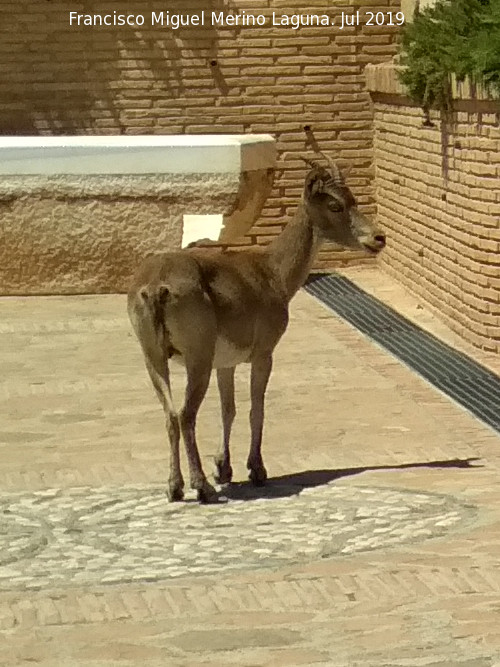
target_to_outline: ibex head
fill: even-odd
[[[361,248],[375,254],[385,247],[385,234],[379,229],[363,214],[358,210],[355,198],[346,183],[339,167],[330,156],[319,154],[327,163],[327,167],[322,166],[318,161],[306,158],[302,158],[311,168],[306,177],[303,200],[306,207],[322,237],[326,240],[337,243],[345,247],[357,249]]]

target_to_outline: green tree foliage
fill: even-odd
[[[400,62],[403,66],[400,77],[411,97],[425,109],[433,107],[449,109],[451,105],[451,78],[454,74],[459,82],[468,78],[471,82],[486,85],[496,97],[500,98],[500,0],[437,0],[436,5],[426,9],[416,15],[413,22],[406,25],[402,33]]]

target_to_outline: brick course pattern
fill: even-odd
[[[305,167],[298,156],[316,146],[355,166],[348,180],[366,213],[374,213],[372,166],[373,149],[370,101],[362,74],[365,64],[383,62],[394,54],[398,27],[389,25],[389,12],[398,12],[400,0],[311,0],[307,3],[284,3],[278,0],[237,0],[227,5],[196,0],[169,3],[169,13],[232,12],[266,16],[264,26],[191,26],[174,30],[166,26],[151,26],[151,12],[166,12],[165,3],[154,0],[136,0],[132,5],[114,0],[73,4],[27,0],[14,3],[7,0],[0,6],[0,63],[2,67],[0,118],[0,134],[98,134],[271,133],[276,137],[281,158],[274,189],[259,223],[239,245],[267,244],[292,212],[301,193]],[[272,14],[327,14],[340,20],[341,13],[352,14],[360,10],[360,25],[352,27],[328,26],[289,27],[272,25]],[[81,13],[142,13],[147,19],[143,27],[98,27],[69,25],[69,10]],[[320,256],[316,268],[324,268],[353,259],[372,262],[359,253],[342,252],[330,245]],[[385,13],[385,25],[366,26],[367,11]]]
[[[452,118],[444,120],[437,111],[431,114],[432,127],[424,124],[423,112],[402,96],[389,96],[387,89],[382,95],[374,90],[374,109],[376,184],[378,218],[381,225],[387,232],[389,243],[381,259],[382,267],[430,304],[450,327],[474,345],[488,351],[500,353],[500,117],[488,100],[457,100],[457,109]]]

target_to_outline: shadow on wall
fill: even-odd
[[[0,133],[11,135],[117,133],[162,131],[161,116],[169,115],[170,134],[172,115],[178,115],[182,124],[183,104],[174,102],[180,97],[189,96],[189,91],[202,85],[211,89],[212,95],[220,96],[226,93],[223,76],[217,66],[218,38],[217,30],[210,25],[174,30],[166,25],[151,27],[151,11],[166,13],[165,2],[138,0],[131,6],[111,2],[104,11],[94,2],[86,4],[85,12],[105,14],[122,13],[145,14],[144,27],[87,26],[69,25],[70,7],[63,9],[60,3],[52,6],[49,0],[29,0],[13,10],[12,5],[0,6],[0,64],[2,71],[2,99],[0,103]],[[231,9],[226,0],[172,0],[167,4],[170,15]],[[187,63],[191,80],[185,78]]]

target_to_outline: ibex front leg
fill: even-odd
[[[223,431],[223,438],[221,447],[215,459],[216,470],[215,477],[215,481],[220,484],[231,483],[233,471],[230,462],[230,435],[236,412],[234,393],[234,381],[235,367],[231,368],[221,368],[217,370],[217,378],[220,397],[222,419]]]
[[[264,407],[265,393],[272,368],[272,356],[270,354],[252,360],[251,371],[251,408],[250,415],[251,437],[251,444],[249,456],[247,462],[247,467],[250,471],[249,476],[254,485],[263,485],[267,479],[267,473],[263,463],[261,450],[264,415]]]

